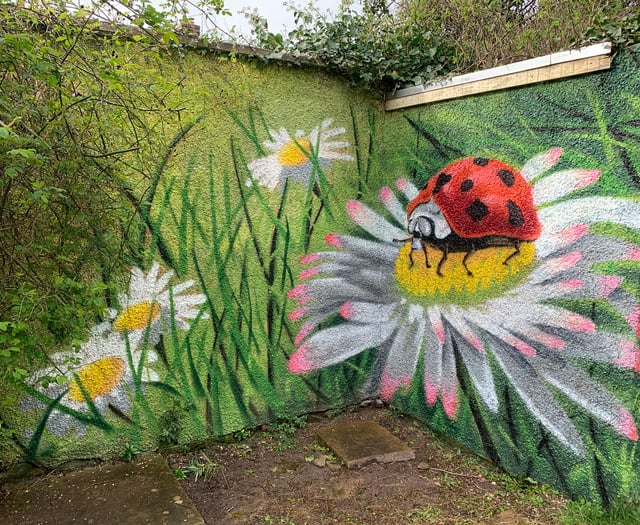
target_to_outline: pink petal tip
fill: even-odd
[[[640,372],[640,352],[637,345],[629,341],[625,341],[620,345],[622,352],[622,356],[615,360],[615,364],[622,367],[634,369],[636,372]]]
[[[638,431],[633,417],[629,411],[625,408],[622,408],[620,414],[620,416],[617,427],[618,432],[619,432],[631,440],[636,441],[638,440]]]
[[[568,280],[558,283],[559,288],[564,291],[572,291],[580,288],[584,285],[584,281],[579,279],[571,279],[573,280]]]
[[[408,182],[406,179],[402,178],[403,179],[398,179],[395,184],[398,189],[402,191],[403,190],[407,187],[408,183]]]
[[[443,406],[445,413],[450,419],[454,419],[456,417],[457,407],[457,391],[454,389],[453,391],[449,391],[443,390],[442,395],[442,400]]]
[[[640,249],[636,246],[632,245],[628,245],[625,251],[623,256],[623,260],[629,260],[636,261],[640,260]]]
[[[609,296],[614,290],[618,288],[622,281],[622,277],[611,275],[604,275],[599,277],[599,287],[598,296],[602,298]]]
[[[513,342],[513,346],[519,351],[523,354],[529,356],[535,356],[536,354],[536,350],[532,347],[524,342],[519,340],[517,340]]]
[[[579,185],[578,187],[581,188],[585,187],[595,182],[600,178],[601,174],[601,170],[580,170]]]
[[[325,236],[325,241],[327,244],[336,248],[343,248],[343,245],[339,235],[338,234],[330,233]]]
[[[304,373],[313,370],[314,366],[309,362],[306,356],[306,352],[307,350],[306,345],[303,344],[290,356],[288,364],[288,370],[293,373]]]
[[[567,312],[565,316],[565,320],[569,326],[571,330],[579,332],[591,333],[595,333],[597,329],[595,323],[589,319],[580,315],[569,312]]]
[[[315,328],[315,323],[308,321],[301,328],[296,336],[294,341],[295,345],[299,345]]]
[[[565,342],[561,339],[557,337],[547,334],[541,339],[542,343],[549,348],[555,349],[557,350],[564,349],[566,346]]]
[[[351,319],[354,315],[355,314],[352,301],[347,301],[340,307],[339,311],[341,316],[345,319]]]
[[[483,344],[477,336],[473,335],[466,338],[467,342],[468,342],[477,350],[481,352],[485,351],[484,350]]]
[[[425,395],[427,403],[432,407],[435,403],[438,396],[439,390],[438,386],[425,383]]]
[[[299,279],[302,280],[312,277],[317,276],[320,272],[318,268],[319,267],[313,267],[303,271],[299,274]]]
[[[367,215],[367,208],[360,202],[355,200],[351,200],[347,202],[347,211],[353,221],[359,224],[359,223],[366,222],[368,218]]]
[[[635,330],[636,335],[640,338],[640,308],[636,305],[634,308],[633,312],[626,316],[626,318],[631,327]]]
[[[556,262],[560,268],[565,269],[571,268],[578,262],[579,262],[582,257],[582,252],[571,252],[559,258]]]
[[[445,332],[444,325],[440,322],[436,322],[432,324],[434,333],[441,344],[444,344],[445,340]]]
[[[307,295],[308,291],[308,286],[303,283],[296,286],[290,290],[287,294],[288,298],[292,299],[298,297],[304,296]]]
[[[309,309],[307,308],[301,308],[290,312],[288,316],[290,320],[295,320],[299,319],[303,317],[308,313]]]
[[[393,192],[390,188],[386,187],[382,187],[384,188],[381,188],[379,194],[382,201],[386,203],[392,200],[394,196]]]
[[[400,379],[389,379],[387,375],[385,374],[382,380],[381,385],[380,396],[383,401],[389,401],[393,396],[400,385]]]
[[[308,264],[317,262],[320,258],[318,254],[314,253],[312,253],[304,256],[300,258],[300,263],[303,264]]]
[[[561,148],[553,148],[544,153],[547,160],[551,165],[555,165],[558,161],[563,153],[563,149]]]

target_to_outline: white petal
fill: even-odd
[[[400,327],[392,341],[390,352],[386,360],[382,378],[381,394],[383,399],[390,399],[399,386],[408,386],[415,373],[426,321],[424,317],[422,308],[413,304],[408,317],[400,322]]]
[[[397,188],[405,195],[407,199],[411,201],[418,195],[419,191],[414,184],[409,181],[405,179],[398,179],[396,183]]]
[[[425,395],[427,403],[432,406],[436,401],[440,392],[442,377],[442,369],[444,330],[437,311],[435,312],[428,310],[429,325],[425,327],[425,331],[423,340],[424,364],[424,381]]]
[[[602,197],[596,196],[569,200],[555,204],[538,211],[544,234],[553,234],[570,226],[582,224],[592,224],[600,222],[610,222],[636,229],[640,229],[640,203],[634,201],[611,197]]]
[[[543,258],[575,242],[588,232],[589,228],[587,224],[577,224],[556,232],[543,233],[535,242],[537,256]]]
[[[447,333],[442,353],[442,378],[440,395],[442,400],[443,408],[448,417],[453,418],[456,416],[458,401],[458,393],[457,370],[455,359],[455,354],[451,340],[451,335]]]
[[[580,436],[575,427],[567,415],[558,404],[546,385],[541,381],[539,376],[523,356],[516,352],[508,345],[496,339],[491,346],[493,355],[509,381],[533,416],[537,418],[543,426],[563,444],[577,455],[583,456],[585,452],[584,445]]]
[[[390,245],[353,236],[345,235],[330,234],[326,237],[326,241],[332,246],[351,252],[365,260],[372,261],[380,261],[386,263],[394,263],[399,254],[399,248],[395,245]]]
[[[257,184],[268,187],[268,189],[272,190],[276,188],[280,180],[280,176],[282,168],[275,154],[255,160],[247,165],[251,172],[251,175]]]
[[[398,304],[390,303],[376,303],[364,302],[346,301],[340,308],[340,314],[345,319],[357,323],[366,323],[387,322],[391,320],[393,315],[397,309]]]
[[[378,347],[389,338],[397,326],[397,322],[359,325],[347,322],[340,325],[318,331],[304,342],[291,356],[289,362],[289,370],[295,373],[302,373],[341,362],[359,353],[368,348]]]
[[[537,176],[547,171],[557,163],[562,153],[562,148],[553,148],[549,150],[539,154],[527,161],[520,171],[525,180],[530,181]]]
[[[448,309],[443,309],[443,314],[445,318],[460,335],[473,347],[477,350],[483,351],[483,345],[479,338],[473,329],[468,325],[464,319],[465,312],[464,312],[459,308],[451,305]]]
[[[398,223],[405,226],[407,222],[407,216],[405,206],[401,204],[391,189],[387,187],[384,187],[380,190],[379,195],[381,200],[387,209]]]
[[[612,427],[618,432],[632,439],[637,439],[637,429],[629,412],[616,397],[580,369],[562,360],[542,359],[536,361],[534,365],[536,369],[546,380],[550,384],[555,387],[594,416]]]
[[[527,355],[535,355],[535,349],[525,342],[518,338],[513,334],[496,323],[496,319],[501,319],[501,317],[494,309],[489,309],[494,314],[490,316],[478,312],[474,310],[470,310],[465,313],[466,317],[486,332],[492,335],[503,342],[510,347],[516,349],[520,352]]]
[[[464,341],[458,341],[458,348],[466,369],[481,398],[489,410],[494,413],[498,413],[499,403],[495,390],[492,372],[487,358],[487,354],[483,352],[479,352]]]
[[[535,205],[537,206],[560,199],[569,194],[593,183],[599,179],[601,172],[598,170],[572,169],[553,173],[537,182],[533,188],[533,197]]]
[[[153,292],[155,296],[162,294],[172,277],[174,272],[172,270],[166,272],[161,276],[157,280],[153,285]]]
[[[393,243],[393,239],[398,239],[406,236],[406,232],[394,226],[372,210],[358,201],[352,200],[347,203],[347,210],[352,219],[361,227],[369,233],[380,240],[389,244]]]

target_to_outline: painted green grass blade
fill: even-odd
[[[96,421],[94,418],[82,412],[77,411],[63,404],[58,403],[56,406],[56,410],[70,416],[84,424],[106,429],[107,428],[101,420]],[[54,402],[54,399],[48,397],[32,387],[27,385],[24,385],[25,392],[47,406]],[[64,394],[66,394],[65,390]]]
[[[227,110],[227,113],[236,124],[250,140],[256,148],[258,155],[263,156],[265,153],[264,149],[258,138],[253,112],[250,110],[248,114],[249,124],[245,125],[235,112],[230,111],[232,110]],[[262,123],[266,129],[266,123],[263,117],[261,117]]]
[[[67,391],[64,391],[56,398],[48,403],[46,408],[33,435],[30,440],[26,448],[26,458],[31,461],[35,460],[42,436],[52,412],[57,408],[62,398],[66,395]]]
[[[139,198],[130,190],[126,192],[126,196],[133,204],[143,221],[143,226],[140,230],[137,242],[139,254],[144,252],[146,234],[145,227],[153,234],[155,230],[151,223],[151,212],[155,199],[158,186],[162,176],[170,159],[178,145],[183,141],[196,124],[197,124],[205,117],[202,115],[192,121],[184,125],[169,144],[161,160],[156,167],[150,181],[149,186],[143,196]],[[159,246],[162,255],[166,245]]]
[[[250,349],[244,339],[242,334],[239,330],[236,322],[232,321],[223,326],[216,314],[216,309],[214,305],[214,296],[207,286],[202,269],[194,255],[194,266],[202,289],[206,296],[212,323],[216,332],[229,336],[240,359],[240,363],[247,374],[251,387],[258,392],[268,383],[258,368],[250,368],[245,356],[250,353]],[[227,380],[232,382],[234,396],[239,403],[238,408],[242,410],[246,419],[251,421],[242,397],[237,393],[242,391],[243,387],[238,380],[237,376],[224,350],[221,355],[228,375]],[[223,285],[219,290],[219,295],[223,303],[223,312],[236,311],[236,305]],[[219,253],[216,257],[218,264],[217,270],[219,282],[226,282],[227,280],[223,270],[219,266]],[[222,339],[219,339],[219,349],[224,349]]]
[[[146,217],[145,221],[150,232],[151,232],[150,247],[147,251],[147,265],[154,259],[154,250],[157,249],[160,256],[165,263],[173,269],[177,266],[175,257],[172,251],[162,233],[163,224],[167,211],[171,209],[170,202],[170,197],[173,186],[177,179],[174,177],[168,182],[158,214],[154,221],[150,216]]]
[[[182,398],[182,393],[172,386],[164,382],[158,381],[150,381],[145,383],[145,385],[152,388],[157,389],[174,397],[178,398]]]

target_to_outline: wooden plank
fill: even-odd
[[[541,68],[555,64],[603,55],[609,55],[611,51],[611,42],[603,42],[596,44],[576,49],[553,53],[548,55],[473,72],[455,76],[450,78],[425,85],[411,87],[397,90],[391,98],[397,98],[432,90],[505,75],[523,71]]]
[[[424,104],[505,89],[579,75],[591,72],[610,69],[612,60],[610,55],[602,55],[553,64],[547,66],[484,79],[466,83],[443,87],[388,100],[385,104],[385,109],[389,111]]]

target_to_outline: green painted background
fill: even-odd
[[[14,415],[25,457],[51,463],[79,457],[115,456],[127,450],[142,451],[173,443],[195,443],[278,419],[347,405],[382,391],[391,403],[517,474],[549,482],[573,497],[584,496],[603,501],[636,496],[640,488],[635,440],[628,420],[624,437],[553,387],[560,411],[567,414],[584,444],[580,455],[557,439],[522,400],[502,366],[490,358],[499,410],[488,411],[465,366],[458,366],[459,399],[455,416],[447,417],[441,403],[425,403],[422,360],[405,386],[383,389],[379,348],[358,348],[329,359],[327,348],[307,373],[288,361],[304,341],[295,337],[314,311],[321,319],[311,341],[328,340],[346,348],[350,343],[338,327],[344,322],[335,293],[300,293],[315,253],[335,251],[324,242],[328,233],[351,234],[375,244],[375,236],[358,227],[359,202],[393,222],[392,212],[380,203],[378,191],[387,186],[407,205],[394,183],[403,178],[420,188],[446,164],[466,156],[496,158],[517,167],[550,148],[564,149],[557,170],[581,168],[602,172],[598,181],[566,197],[613,196],[635,204],[640,186],[640,56],[626,53],[617,57],[612,71],[385,114],[377,103],[323,73],[193,53],[181,65],[167,61],[159,66],[178,79],[190,102],[181,113],[183,128],[165,131],[176,141],[159,159],[155,179],[134,182],[144,227],[135,233],[146,248],[144,265],[122,284],[122,296],[69,363],[66,353],[52,358],[69,379],[66,384],[31,387]],[[579,300],[561,306],[593,321],[597,334],[612,333],[635,344],[635,327],[629,324],[638,295],[638,262],[613,253],[612,262],[598,273],[621,276],[626,303],[617,310],[606,301]],[[586,351],[584,359],[568,358],[639,420],[637,364],[592,360]],[[375,289],[381,266],[370,244],[357,256],[351,254],[321,274],[339,278],[347,302],[350,283],[357,286],[359,273]],[[615,205],[610,225],[590,224],[590,233],[636,246],[640,239],[635,227],[617,225]],[[283,177],[275,189],[247,182],[267,164]],[[303,163],[283,171],[285,141],[291,155]],[[591,240],[581,249],[608,252],[607,244]],[[371,316],[364,323],[372,331],[383,330]],[[398,320],[391,339],[397,340],[403,328]],[[309,312],[305,300],[321,305]],[[312,184],[302,184],[295,177],[309,177]],[[319,135],[304,142],[316,127]],[[32,371],[34,379],[48,371]],[[280,134],[282,142],[268,146]]]

